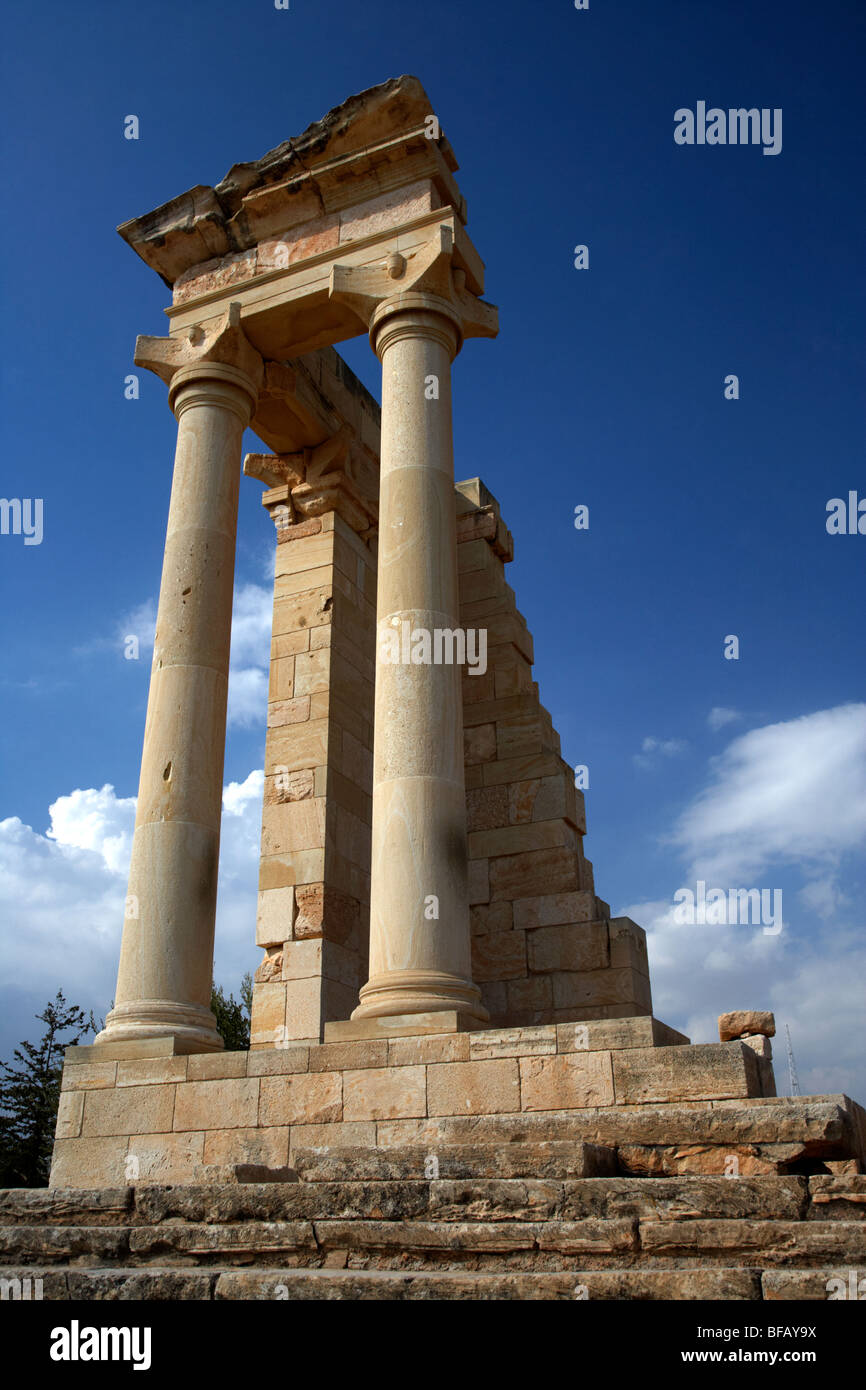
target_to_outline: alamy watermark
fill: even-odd
[[[24,535],[24,545],[41,545],[43,537],[43,499],[0,498],[0,535]]]
[[[44,1296],[43,1278],[39,1277],[25,1276],[0,1277],[0,1301],[41,1301]]]
[[[782,108],[749,108],[725,109],[707,106],[706,101],[698,100],[695,111],[688,108],[678,108],[674,114],[674,141],[680,145],[763,145],[763,155],[778,155],[782,149]]]
[[[866,498],[860,499],[856,490],[849,490],[847,500],[840,498],[830,498],[826,504],[827,519],[825,524],[827,533],[833,535],[866,535]]]
[[[674,922],[680,925],[762,925],[764,935],[777,935],[782,929],[782,889],[708,888],[705,881],[698,879],[695,889],[681,888],[674,893]]]
[[[379,640],[380,657],[384,664],[422,665],[467,665],[469,675],[484,675],[487,669],[487,629],[437,629],[414,628],[409,620],[403,619],[399,631],[395,627],[382,633]]]

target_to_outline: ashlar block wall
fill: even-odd
[[[324,1023],[349,1018],[367,976],[376,584],[375,533],[355,531],[336,509],[278,526],[257,938],[266,955],[255,976],[251,1043],[253,1050],[322,1040]],[[585,805],[532,675],[533,641],[504,574],[514,546],[495,499],[478,478],[456,485],[461,624],[487,632],[487,671],[462,677],[474,975],[496,1028],[638,1016],[652,1013],[645,934],[627,918],[611,919],[608,904],[595,895],[592,866],[584,854]],[[367,460],[378,460],[378,408],[357,382],[350,403],[327,401],[337,427],[352,434]],[[332,392],[352,374],[341,361],[338,378],[331,369],[319,382]],[[264,503],[276,514],[285,490],[265,493]]]

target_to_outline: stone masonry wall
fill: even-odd
[[[487,629],[488,667],[484,675],[463,674],[464,720],[474,980],[479,984],[493,1024],[500,1027],[635,1016],[652,1013],[645,933],[625,917],[611,920],[609,905],[595,895],[592,866],[582,852],[586,826],[583,793],[575,788],[573,771],[560,755],[560,742],[532,678],[533,643],[503,569],[513,557],[513,543],[495,500],[478,478],[458,485],[458,558],[462,626]]]
[[[141,1056],[147,1044],[117,1044],[108,1058],[104,1048],[72,1047],[66,1054],[51,1182],[53,1187],[110,1187],[130,1183],[217,1182],[234,1164],[286,1165],[296,1147],[342,1145],[389,1148],[398,1145],[578,1138],[589,1142],[627,1147],[630,1167],[644,1171],[680,1170],[682,1160],[667,1150],[685,1144],[696,1152],[697,1171],[721,1171],[733,1144],[751,1171],[772,1171],[798,1151],[773,1147],[808,1133],[814,1146],[852,1145],[845,1135],[860,1120],[842,1096],[767,1102],[758,1055],[742,1041],[690,1046],[687,1039],[650,1017],[529,1028],[410,1036],[219,1054]]]
[[[267,953],[255,976],[251,1044],[253,1049],[276,1046],[287,1040],[319,1041],[324,1021],[349,1017],[365,978],[368,952],[374,638],[375,634],[375,551],[357,536],[334,511],[278,530],[259,893],[255,940]]]
[[[321,1040],[325,1023],[349,1018],[367,976],[376,590],[375,532],[358,534],[335,509],[300,519],[280,502],[298,493],[287,487],[271,489],[263,500],[278,521],[277,543],[260,877],[256,940],[266,954],[254,977],[252,1049]],[[652,1011],[645,934],[629,919],[610,919],[610,908],[595,894],[591,862],[582,853],[586,826],[583,799],[532,676],[533,640],[504,575],[514,547],[495,499],[478,478],[456,486],[460,623],[487,631],[487,671],[462,677],[474,974],[495,1027],[505,1027],[646,1015]],[[309,355],[301,381],[318,414],[361,446],[363,492],[374,497],[379,439],[375,407],[336,353]]]

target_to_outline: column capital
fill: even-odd
[[[454,231],[447,225],[439,225],[431,239],[407,257],[393,251],[382,264],[370,268],[339,265],[332,266],[329,287],[329,299],[344,304],[353,311],[369,330],[371,344],[379,357],[395,333],[442,338],[443,326],[435,320],[447,320],[453,332],[446,331],[445,344],[454,357],[467,337],[495,337],[498,332],[498,310],[466,289],[466,272],[455,262]],[[401,326],[391,322],[397,314],[403,318]]]
[[[134,364],[152,371],[169,386],[169,405],[176,414],[187,405],[195,402],[195,393],[185,389],[206,383],[224,388],[225,404],[237,410],[236,397],[231,388],[237,388],[248,397],[249,407],[245,421],[254,413],[264,378],[264,360],[246,338],[241,325],[240,304],[232,303],[216,327],[207,332],[195,325],[180,336],[164,338],[141,335],[136,339]]]
[[[261,500],[275,520],[278,531],[299,521],[334,511],[355,531],[366,540],[376,528],[378,512],[377,503],[364,495],[358,483],[353,458],[355,442],[353,432],[345,423],[335,434],[317,446],[289,454],[275,455],[249,454],[244,458],[243,473],[262,481],[269,490]]]

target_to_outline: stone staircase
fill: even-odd
[[[866,1176],[843,1172],[653,1177],[623,1174],[615,1147],[561,1138],[510,1139],[505,1141],[380,1149],[337,1147],[297,1148],[290,1168],[267,1169],[246,1165],[208,1174],[202,1185],[4,1191],[0,1195],[0,1256],[3,1296],[62,1300],[311,1300],[342,1299],[532,1300],[563,1299],[630,1300],[827,1300],[833,1288],[866,1287]],[[814,1157],[812,1170],[846,1164]]]

